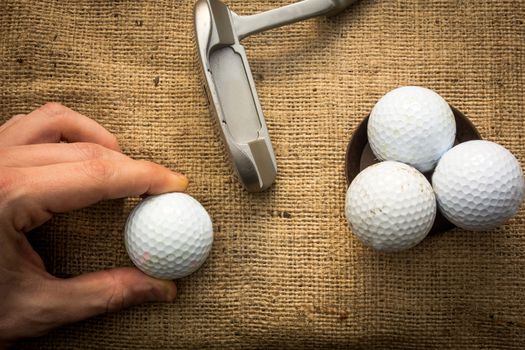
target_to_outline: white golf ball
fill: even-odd
[[[151,276],[162,279],[176,279],[184,277],[194,272],[204,263],[208,256],[213,242],[213,231],[211,219],[204,207],[194,198],[184,193],[169,193],[146,198],[134,208],[127,221],[125,229],[125,245],[129,256],[134,264],[145,273]]]
[[[493,142],[479,140],[462,143],[453,148],[444,155],[439,162],[432,177],[432,183],[441,211],[447,219],[459,227],[471,230],[490,230],[504,223],[517,213],[523,200],[524,190],[524,180],[522,170],[518,161],[507,149]]]
[[[368,139],[372,150],[378,159],[399,161],[410,165],[423,172],[432,170],[442,155],[454,145],[456,131],[456,125],[454,115],[448,103],[434,91],[425,88],[414,86],[407,86],[395,89],[386,94],[377,102],[372,111],[368,123]]]
[[[364,244],[381,251],[391,252],[404,250],[415,246],[424,239],[432,227],[436,213],[436,201],[431,185],[422,174],[415,169],[403,163],[391,161],[386,161],[371,166],[359,173],[350,186],[347,192],[345,210],[348,221],[353,232]]]

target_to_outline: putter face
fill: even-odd
[[[249,65],[244,48],[239,42],[234,30],[229,9],[219,1],[213,0],[199,0],[195,7],[195,24],[197,47],[212,113],[215,117],[220,127],[224,142],[239,178],[248,191],[253,192],[263,191],[272,185],[275,179],[277,169],[275,157]]]
[[[220,127],[221,133],[235,170],[246,189],[251,192],[263,191],[271,186],[275,179],[277,170],[276,160],[244,47],[240,44],[240,40],[250,35],[319,15],[335,15],[357,0],[305,0],[280,8],[249,16],[238,16],[219,0],[197,0],[195,7],[195,26],[196,42],[210,108]]]

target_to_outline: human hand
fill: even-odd
[[[56,103],[50,103],[27,115],[16,116],[0,126],[0,349],[18,338],[39,336],[58,326],[77,321],[102,313],[116,311],[129,306],[149,301],[172,301],[177,293],[174,282],[154,279],[133,268],[121,268],[91,273],[68,279],[58,279],[47,272],[39,255],[30,246],[25,233],[48,221],[53,215],[85,207],[103,200],[146,194],[156,194],[185,190],[188,183],[187,178],[155,163],[134,160],[122,154],[115,136],[94,121]]]

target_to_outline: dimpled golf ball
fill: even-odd
[[[368,138],[372,151],[379,160],[393,160],[408,164],[423,172],[432,170],[442,155],[454,145],[456,131],[456,125],[454,115],[448,103],[434,91],[425,88],[414,86],[407,86],[395,89],[383,96],[375,105],[370,115],[367,128]]]
[[[439,162],[432,177],[432,183],[438,202],[441,211],[447,219],[459,227],[470,230],[490,230],[504,223],[517,213],[523,201],[524,189],[524,180],[522,170],[518,161],[507,149],[493,142],[478,140],[459,144],[446,153]]]
[[[182,193],[169,193],[146,198],[136,206],[128,218],[125,228],[125,245],[129,256],[134,264],[146,274],[161,279],[176,279],[184,277],[194,272],[204,263],[208,256],[213,242],[213,235],[212,222],[208,213],[198,201],[189,195]]]
[[[347,192],[345,210],[347,218],[353,233],[366,245],[380,251],[393,252],[408,249],[416,245],[424,239],[432,227],[436,213],[436,201],[431,185],[419,171],[403,163],[391,161],[387,161],[370,166],[359,173],[350,186]]]

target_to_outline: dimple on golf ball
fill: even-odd
[[[462,143],[453,148],[444,155],[439,162],[432,177],[432,181],[440,209],[446,218],[457,226],[468,230],[487,230],[492,229],[504,223],[517,213],[523,201],[524,189],[524,180],[522,170],[518,161],[507,149],[493,142],[478,140]]]
[[[359,173],[350,186],[347,192],[345,210],[347,218],[353,233],[366,245],[381,251],[391,252],[404,250],[413,247],[424,239],[432,227],[436,213],[436,201],[431,185],[419,171],[403,163],[391,161],[386,161],[371,166]]]
[[[176,279],[184,277],[194,272],[204,263],[208,256],[213,243],[213,231],[211,218],[202,205],[195,199],[189,195],[182,193],[169,193],[146,198],[136,206],[128,218],[125,228],[125,245],[129,256],[134,264],[146,274],[161,279]]]
[[[370,145],[373,152],[378,159],[399,161],[410,165],[423,172],[432,170],[442,155],[454,145],[456,131],[456,125],[454,115],[448,103],[434,91],[422,87],[412,86],[406,86],[392,90],[381,98],[374,107],[370,115],[367,132]]]

